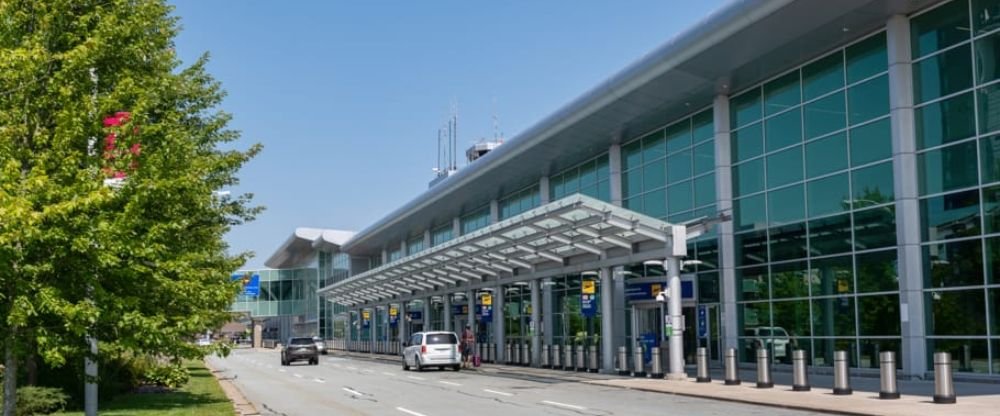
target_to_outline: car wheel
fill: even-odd
[[[423,372],[424,370],[419,358],[416,358],[415,363],[416,363],[415,367],[417,372]]]
[[[460,371],[461,367],[461,365],[453,365],[452,367],[453,371]]]
[[[409,371],[410,369],[409,365],[407,364],[405,356],[403,356],[402,359],[402,367],[403,371]]]

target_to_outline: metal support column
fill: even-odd
[[[471,329],[474,335],[477,335],[478,331],[478,327],[477,323],[475,319],[476,309],[476,300],[473,290],[468,290],[465,295],[466,296],[468,308],[467,309],[467,324]],[[464,328],[460,328],[459,331],[464,330]]]
[[[423,316],[422,321],[423,331],[429,331],[433,330],[430,325],[431,317],[431,307],[432,297],[426,297],[423,301]]]
[[[722,293],[721,303],[723,351],[732,348],[739,348],[738,342],[737,311],[737,282],[735,276],[735,251],[732,221],[726,221],[717,226],[720,248],[720,277]],[[731,144],[729,98],[725,95],[717,95],[713,102],[713,114],[715,134],[715,174],[717,201],[717,211],[722,212],[731,212],[733,207],[732,198]]]
[[[456,331],[452,326],[451,293],[446,293],[441,295],[443,304],[443,331],[452,331],[460,334],[462,331]]]
[[[614,355],[614,330],[613,317],[614,313],[613,302],[613,288],[612,273],[613,271],[611,267],[605,267],[600,269],[600,297],[601,319],[601,337],[602,371],[609,373],[615,372]]]
[[[530,366],[535,367],[540,366],[541,340],[540,331],[541,297],[540,282],[537,278],[529,282],[531,306],[532,307],[530,316],[531,322],[529,325],[530,345]]]
[[[494,342],[496,346],[496,362],[501,363],[505,362],[509,358],[504,355],[506,346],[505,331],[504,300],[504,287],[498,284],[493,295],[493,312]]]
[[[669,370],[667,378],[671,380],[683,380],[687,378],[684,366],[684,347],[683,343],[684,319],[682,314],[680,274],[680,259],[675,256],[671,256],[666,259],[670,295],[668,299],[668,313],[672,327],[672,332],[669,337]],[[677,232],[676,226],[673,232]]]

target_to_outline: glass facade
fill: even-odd
[[[438,227],[432,230],[431,234],[432,240],[431,242],[432,246],[436,246],[451,240],[453,237],[453,226],[450,224],[446,224]]]
[[[572,167],[550,177],[550,200],[554,201],[573,194],[579,193],[596,198],[603,201],[610,201],[610,179],[608,159],[608,154],[604,153],[576,166]]]
[[[490,207],[487,205],[471,213],[464,215],[460,218],[460,224],[462,235],[468,234],[489,225],[490,217]]]
[[[740,346],[742,361],[753,361],[753,350],[766,345],[776,361],[790,362],[791,349],[806,349],[815,366],[831,366],[833,350],[848,349],[853,366],[877,367],[877,351],[891,349],[900,352],[899,291],[896,273],[896,234],[886,46],[886,34],[877,33],[732,97],[731,104],[735,258]]]
[[[1000,356],[996,348],[1000,335],[997,310],[998,283],[994,267],[1000,258],[998,201],[1000,197],[1000,100],[997,80],[1000,76],[1000,22],[997,17],[1000,1],[960,0],[947,3],[911,18],[916,143],[918,151],[918,176],[924,281],[925,321],[928,352],[951,351],[958,372],[1000,373],[1000,367],[990,366],[989,356]]]
[[[534,185],[508,195],[498,201],[499,207],[499,220],[503,220],[517,215],[541,205],[541,203],[538,185]]]
[[[624,207],[670,222],[681,222],[701,216],[715,214],[716,208],[714,127],[711,108],[657,130],[622,146],[622,187]]]

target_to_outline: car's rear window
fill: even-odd
[[[290,342],[290,345],[313,345],[315,341],[311,338],[292,338]]]
[[[457,338],[455,334],[427,334],[426,337],[426,344],[430,345],[433,344],[457,344]]]

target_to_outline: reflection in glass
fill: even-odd
[[[965,45],[920,61],[913,65],[914,93],[914,102],[918,104],[963,90],[972,87],[972,61],[970,57],[970,49],[969,45]]]
[[[806,278],[807,274],[807,263],[804,261],[776,264],[772,265],[771,272],[772,298],[776,299],[781,298],[792,298],[805,297],[809,296]]]
[[[744,233],[734,235],[735,256],[736,266],[760,264],[768,262],[767,237],[767,232],[763,230]]]
[[[970,190],[924,199],[920,202],[921,209],[922,237],[923,241],[929,241],[971,236],[980,234],[979,198],[979,190]]]
[[[812,296],[822,296],[845,295],[853,293],[854,280],[852,271],[853,269],[851,256],[840,256],[830,258],[816,259],[812,260],[809,278]]]
[[[934,339],[932,338],[927,340],[927,356],[928,368],[933,368],[933,352],[949,352],[952,359],[952,368],[954,372],[967,373],[986,373],[989,367],[987,347],[987,341],[979,339]]]
[[[802,68],[803,99],[807,101],[823,95],[842,87],[844,82],[842,51],[838,51],[819,59],[807,65]]]
[[[925,292],[925,309],[927,313],[926,323],[927,335],[981,336],[986,335],[986,312],[984,294],[982,289],[953,291],[933,290]]]
[[[891,157],[892,152],[890,122],[888,117],[850,130],[850,153],[852,166],[858,166]]]
[[[984,283],[982,272],[982,258],[981,239],[958,241],[928,245],[923,247],[923,263],[925,287],[933,288],[976,285],[980,285]]]
[[[973,186],[978,183],[976,144],[975,140],[925,152],[918,156],[918,167],[921,195],[933,194]]]
[[[830,298],[812,299],[812,327],[814,336],[856,336],[855,321],[855,313],[854,302],[855,298],[851,297],[836,297]]]
[[[969,39],[969,22],[968,3],[964,1],[953,1],[911,19],[911,34],[912,54],[914,59],[937,51],[965,40]]]
[[[806,223],[802,222],[801,223],[786,225],[770,229],[770,245],[771,261],[778,261],[805,258],[807,254]]]
[[[897,291],[899,290],[897,258],[897,250],[893,249],[888,250],[861,254],[856,255],[857,271],[857,278],[858,292],[870,292]]]
[[[846,59],[847,81],[850,84],[867,78],[876,74],[887,70],[888,60],[886,46],[886,35],[884,31],[846,48]]]
[[[939,101],[915,109],[915,116],[916,136],[918,149],[922,149],[952,142],[970,137],[975,134],[975,107],[973,103],[973,97],[972,92]]]
[[[858,305],[860,336],[900,336],[900,325],[899,298],[897,294],[889,295],[859,296],[857,299]]]
[[[876,208],[859,211],[854,212],[855,245],[857,250],[867,250],[896,245],[896,230],[894,206],[889,205]]]
[[[846,140],[844,134],[837,134],[808,143],[805,150],[806,154],[806,173],[808,178],[810,178],[846,169],[848,165]]]
[[[843,92],[839,92],[813,102],[809,103],[804,106],[804,123],[805,139],[809,139],[821,136],[844,128],[846,123],[846,114],[844,97]]]

